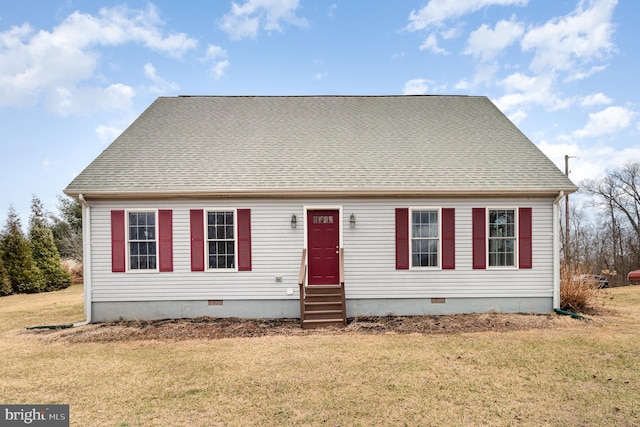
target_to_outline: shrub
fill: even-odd
[[[34,196],[32,200],[32,214],[30,220],[30,224],[29,235],[33,259],[36,265],[41,272],[43,277],[44,285],[42,290],[47,291],[52,291],[66,288],[70,286],[71,282],[71,276],[61,265],[59,252],[55,245],[52,231],[48,226],[43,207],[39,199]]]
[[[44,287],[44,279],[42,273],[35,264],[30,245],[22,232],[21,225],[19,218],[13,207],[10,207],[6,225],[0,243],[0,258],[1,256],[13,293],[34,293],[42,291]]]
[[[583,311],[587,308],[593,306],[597,297],[599,284],[597,280],[593,279],[583,279],[581,276],[585,274],[578,268],[571,268],[564,264],[561,267],[560,301],[561,309],[566,310],[579,311]]]
[[[63,259],[61,262],[62,267],[71,275],[73,285],[74,284],[78,284],[83,283],[83,267],[82,263],[77,261],[74,259]]]

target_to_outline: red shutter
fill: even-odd
[[[190,225],[191,267],[191,271],[204,271],[205,267],[204,256],[204,210],[190,210]]]
[[[520,208],[518,215],[518,230],[519,252],[519,268],[524,269],[532,269],[532,208]]]
[[[112,261],[112,272],[126,272],[126,251],[125,228],[125,214],[124,210],[113,210],[111,213],[111,239]]]
[[[442,269],[455,269],[455,208],[442,208]]]
[[[158,213],[159,221],[158,219],[159,229],[158,237],[159,245],[158,255],[159,257],[159,268],[160,272],[173,272],[173,256],[172,233],[172,210],[159,210]]]
[[[395,216],[396,228],[396,269],[399,270],[409,269],[409,208],[396,208]]]
[[[485,208],[472,208],[472,253],[473,262],[472,260],[473,269],[486,269],[486,212]]]
[[[238,271],[251,271],[252,267],[251,250],[251,216],[250,209],[237,209],[238,235]]]

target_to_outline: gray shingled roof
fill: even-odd
[[[83,192],[85,197],[123,197],[191,195],[195,196],[324,195],[444,195],[557,194],[560,190],[571,192],[577,189],[546,156],[485,97],[465,96],[350,96],[212,97],[163,97],[158,99],[64,190],[73,197]]]

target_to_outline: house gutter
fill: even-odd
[[[560,255],[559,224],[559,215],[558,210],[560,201],[565,195],[564,191],[560,191],[553,203],[553,224],[552,228],[553,242],[553,310],[560,309]]]
[[[82,193],[78,194],[78,198],[82,204],[82,224],[83,246],[83,271],[84,293],[84,299],[86,320],[82,322],[76,323],[72,326],[83,326],[91,323],[92,317],[91,306],[92,308],[92,292],[91,279],[92,275],[91,268],[91,224],[90,206]]]

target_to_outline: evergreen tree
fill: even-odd
[[[7,274],[1,255],[0,258],[0,296],[4,296],[12,294],[12,289],[8,274]]]
[[[42,273],[44,281],[44,291],[52,291],[67,288],[71,283],[71,276],[62,266],[60,262],[60,255],[55,245],[52,231],[48,223],[44,209],[40,200],[34,195],[32,199],[29,233],[29,237],[34,261],[36,265]]]
[[[12,292],[17,293],[34,293],[42,291],[44,286],[44,282],[42,274],[34,262],[30,245],[23,233],[20,220],[12,205],[8,212],[7,222],[0,243],[0,253],[11,287]]]

